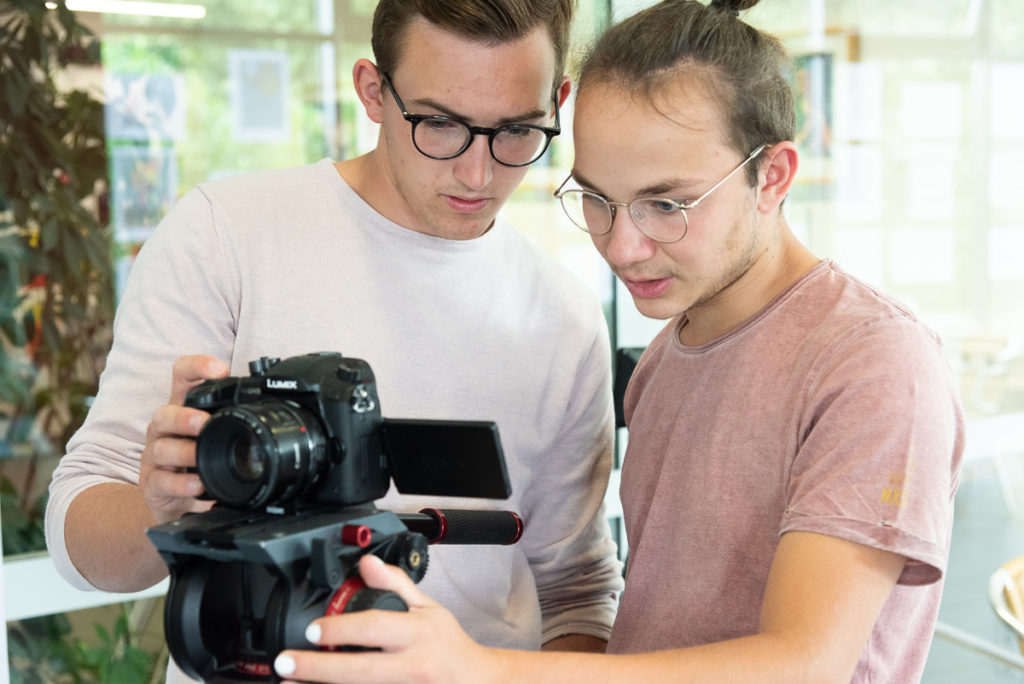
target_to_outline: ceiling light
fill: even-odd
[[[147,2],[128,0],[67,0],[66,5],[69,10],[81,12],[91,12],[115,14],[125,14],[193,19],[200,19],[206,16],[205,6],[194,4]],[[57,4],[47,1],[46,6],[51,9],[55,9]]]

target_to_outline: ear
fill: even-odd
[[[570,80],[567,76],[564,76],[561,84],[558,89],[557,99],[559,108],[563,107],[564,104],[572,90],[572,84]]]
[[[363,105],[369,120],[379,124],[383,122],[383,101],[381,80],[382,76],[376,65],[368,59],[363,58],[356,61],[353,67],[353,82],[356,93]]]
[[[794,181],[798,165],[798,152],[795,144],[790,141],[784,141],[766,148],[762,153],[762,158],[759,170],[759,179],[758,210],[765,215],[776,211],[787,195],[791,186]]]

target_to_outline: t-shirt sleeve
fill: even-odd
[[[808,382],[807,410],[798,423],[800,447],[792,466],[787,492],[788,502],[779,533],[798,530],[825,534],[903,555],[908,561],[898,583],[910,585],[928,584],[940,579],[946,568],[952,519],[953,503],[963,446],[963,418],[952,377],[936,339],[920,323],[904,318],[888,318],[870,322],[823,355]]]

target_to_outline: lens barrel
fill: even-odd
[[[309,490],[327,467],[324,431],[316,417],[293,402],[265,401],[223,408],[213,414],[197,437],[196,452],[197,471],[208,495],[217,501],[234,508],[260,508],[270,505],[283,505]]]

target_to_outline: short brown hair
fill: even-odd
[[[793,140],[796,126],[793,95],[786,76],[791,63],[778,39],[752,27],[738,18],[739,11],[757,4],[757,0],[714,0],[708,7],[694,0],[666,0],[624,20],[607,31],[598,41],[581,67],[578,86],[581,91],[592,83],[610,83],[654,104],[665,86],[684,78],[696,78],[718,101],[727,118],[726,129],[727,142],[745,156],[761,144]],[[757,182],[757,166],[751,165],[747,175],[751,183]]]
[[[493,44],[498,44],[522,38],[540,24],[547,27],[555,51],[556,63],[553,85],[557,89],[564,73],[572,17],[577,0],[380,0],[373,17],[371,43],[375,60],[381,71],[385,73],[393,72],[401,55],[406,30],[411,21],[418,16],[452,33],[470,39]]]

